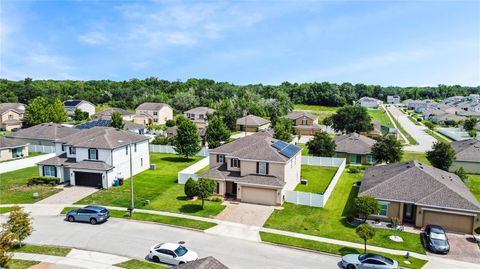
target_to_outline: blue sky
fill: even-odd
[[[192,77],[205,78],[241,84],[257,83],[278,84],[283,81],[298,82],[328,81],[406,86],[421,86],[445,84],[480,85],[480,1],[231,1],[50,1],[1,1],[0,21],[0,77],[17,80],[28,76],[37,79],[100,79],[123,80],[153,76],[169,80],[185,80]]]

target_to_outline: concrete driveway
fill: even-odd
[[[66,187],[62,186],[58,186],[64,190],[47,198],[46,198],[36,203],[39,204],[72,204],[98,191],[99,189],[91,187],[75,186]]]
[[[256,204],[242,203],[231,201],[225,201],[224,205],[228,206],[215,218],[222,220],[249,225],[252,226],[262,227],[263,225],[272,213],[276,207],[272,206],[260,205]]]
[[[442,258],[450,259],[454,260],[480,264],[480,249],[472,235],[447,234],[449,240],[450,248],[450,252],[446,255],[435,254],[430,252],[426,252],[428,256]]]

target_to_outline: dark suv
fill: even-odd
[[[98,223],[104,222],[110,217],[109,212],[106,208],[97,206],[87,206],[83,208],[74,209],[70,211],[66,214],[66,219],[70,222],[78,221],[81,222],[89,222],[93,225],[97,224]]]

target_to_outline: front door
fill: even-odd
[[[356,164],[357,162],[357,155],[355,154],[351,154],[350,157],[350,163],[352,164]]]
[[[411,204],[404,204],[404,211],[403,222],[406,223],[414,223],[415,221],[415,205]]]

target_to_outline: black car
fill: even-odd
[[[450,248],[447,236],[443,228],[439,226],[435,225],[427,225],[425,229],[426,243],[429,250],[435,253],[446,254],[448,253]]]

